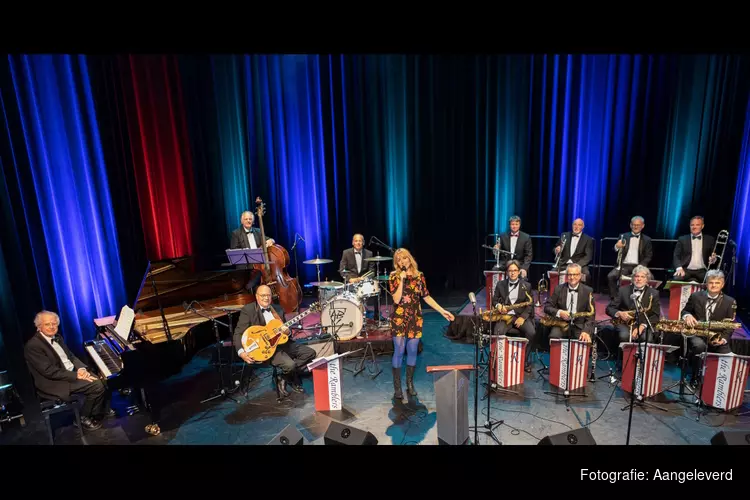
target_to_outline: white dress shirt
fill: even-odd
[[[74,371],[74,366],[63,349],[58,341],[52,343],[52,338],[44,334],[41,334],[44,339],[48,342],[58,355],[61,359],[65,367],[69,371]]]
[[[580,234],[576,236],[575,233],[571,233],[570,250],[570,256],[574,255],[576,249],[579,242],[581,238],[581,234]],[[566,263],[573,263],[572,258],[569,258],[568,262]]]
[[[688,265],[688,270],[697,270],[702,269],[706,267],[703,258],[703,247],[702,232],[701,235],[701,239],[694,239],[691,233],[691,259]]]

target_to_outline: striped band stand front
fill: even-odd
[[[730,411],[742,405],[750,364],[750,356],[743,356],[732,353],[726,354],[706,353],[703,376],[703,386],[699,392],[699,396],[703,403],[714,408]]]

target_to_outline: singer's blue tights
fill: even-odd
[[[395,368],[401,368],[405,350],[407,354],[407,366],[415,366],[416,364],[420,339],[417,338],[409,339],[403,336],[399,337],[394,335],[393,339],[394,347],[394,352],[392,362],[392,366]]]

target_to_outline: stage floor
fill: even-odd
[[[351,371],[343,371],[344,413],[335,415],[319,413],[314,410],[312,377],[303,378],[304,394],[295,394],[278,404],[268,368],[255,369],[246,397],[238,392],[232,394],[239,402],[219,399],[201,404],[217,384],[217,374],[211,364],[212,348],[202,351],[176,376],[164,383],[164,407],[160,436],[150,436],[143,430],[148,421],[145,415],[124,416],[106,421],[102,429],[86,434],[90,444],[204,445],[208,444],[265,445],[289,424],[293,425],[305,436],[305,444],[324,444],[323,436],[332,417],[373,434],[381,445],[437,445],[436,407],[432,376],[426,372],[427,365],[474,364],[474,345],[454,342],[444,337],[447,322],[433,310],[425,309],[423,350],[418,359],[415,385],[419,395],[415,401],[394,403],[390,354],[377,355],[378,367],[383,370],[375,379],[370,378],[368,370],[355,377]],[[535,445],[544,437],[588,425],[597,444],[626,444],[629,411],[622,411],[629,401],[619,386],[610,384],[606,375],[614,362],[600,359],[595,376],[605,378],[587,386],[590,397],[571,403],[569,412],[564,401],[544,393],[553,389],[537,371],[542,364],[534,359],[532,374],[527,374],[522,396],[493,394],[490,399],[490,415],[493,421],[504,421],[493,430],[501,443]],[[631,444],[709,444],[711,437],[721,430],[750,430],[750,416],[735,416],[714,410],[698,418],[697,408],[686,396],[681,403],[677,394],[666,394],[665,410],[634,408],[630,440]],[[47,438],[43,422],[31,422],[24,430],[18,424],[4,424],[0,444],[44,444]],[[77,431],[69,417],[55,415],[56,444],[80,444]],[[664,388],[679,380],[679,369],[668,363],[665,367]],[[472,378],[469,400],[470,426],[474,421],[474,383]],[[480,401],[479,426],[486,420],[487,399]],[[121,413],[126,402],[117,394],[114,403],[115,409]],[[491,438],[479,432],[480,444],[493,444]],[[320,341],[311,344],[318,350],[332,344]],[[748,413],[750,405],[746,394],[744,406],[738,412]],[[357,358],[346,362],[347,370],[353,370]],[[449,308],[454,314],[467,308],[462,306]],[[542,360],[549,365],[548,353],[542,353]],[[480,385],[479,398],[483,398],[484,390]]]

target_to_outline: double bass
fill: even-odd
[[[265,204],[260,197],[256,198],[258,220],[261,233],[261,243],[264,253],[264,264],[254,264],[253,268],[261,272],[262,278],[260,283],[271,288],[273,300],[277,300],[287,314],[297,311],[302,300],[303,294],[297,278],[291,278],[285,268],[290,264],[289,254],[285,248],[275,243],[269,247],[266,244],[263,217],[265,213]]]

